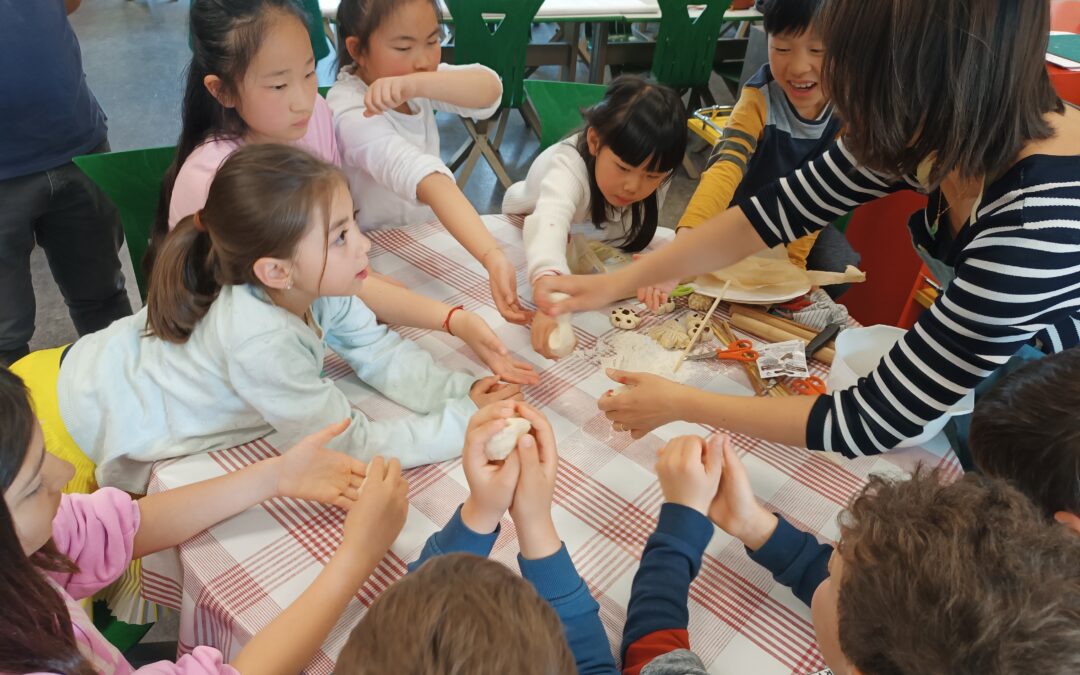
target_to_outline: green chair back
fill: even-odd
[[[542,150],[559,141],[584,124],[580,111],[599,102],[605,94],[607,87],[603,85],[529,79],[524,82],[525,93],[535,112],[540,123],[540,146]]]
[[[320,61],[331,53],[324,27],[321,9],[319,4],[319,0],[301,0],[302,7],[308,15],[307,27],[312,46],[314,57],[316,62]]]
[[[707,86],[711,75],[724,14],[730,6],[732,0],[696,0],[692,2],[685,0],[658,0],[662,16],[653,59],[652,73],[657,81],[674,88],[683,88]],[[688,13],[688,7],[706,5],[697,19],[691,19]]]
[[[141,262],[148,245],[158,203],[163,178],[175,155],[175,146],[127,151],[86,155],[73,158],[74,163],[91,179],[95,182],[117,207],[123,228],[140,295],[145,301],[148,282],[143,275]]]
[[[318,89],[318,94],[325,99],[331,87],[329,86],[319,86]]]
[[[531,24],[544,0],[445,0],[453,20],[454,32],[454,59],[457,64],[479,63],[493,69],[502,80],[504,90],[502,104],[505,108],[519,108],[524,99],[523,83],[525,79],[527,47],[531,39]],[[484,18],[484,14],[503,15],[502,20],[494,25]]]

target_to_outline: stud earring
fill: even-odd
[[[285,290],[292,290],[293,286],[293,280],[290,278],[287,282],[287,284],[285,288]]]

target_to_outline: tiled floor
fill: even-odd
[[[183,72],[190,55],[187,43],[187,1],[146,3],[133,0],[89,0],[70,18],[82,45],[85,71],[91,87],[108,116],[112,149],[119,150],[174,144],[179,131],[179,108],[183,84]],[[60,345],[74,340],[76,336],[65,307],[39,248],[34,255],[33,270],[38,309],[37,330],[30,347],[37,349]],[[538,152],[535,137],[524,125],[520,116],[513,114],[502,151],[513,179],[521,179]],[[491,171],[481,161],[464,191],[481,213],[498,212],[503,191]],[[662,223],[671,227],[683,210],[695,186],[681,171],[675,178],[662,214]],[[453,152],[465,139],[464,129],[458,120],[443,116],[439,122],[445,156]],[[167,640],[176,633],[175,616],[160,623],[147,640]],[[122,251],[133,306],[139,305],[127,253]],[[324,85],[332,81],[334,65],[331,58],[320,64],[320,79]],[[726,88],[717,81],[712,88],[719,101],[730,100]],[[543,69],[537,76],[557,77],[557,69]],[[586,80],[587,70],[579,65],[578,81]],[[544,35],[551,27],[537,27],[538,34]]]

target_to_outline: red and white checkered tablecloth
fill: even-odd
[[[612,385],[591,354],[599,341],[614,334],[605,311],[576,314],[574,321],[580,351],[558,363],[545,360],[531,350],[528,330],[504,323],[493,306],[485,273],[437,222],[371,234],[373,267],[418,292],[481,313],[511,350],[537,366],[542,383],[526,389],[526,399],[543,410],[555,429],[561,459],[553,509],[555,522],[581,574],[601,606],[601,616],[614,652],[620,641],[632,581],[645,541],[654,528],[663,496],[653,470],[656,450],[677,435],[708,433],[703,426],[672,423],[634,443],[626,433],[615,433],[596,405],[597,398]],[[309,585],[340,543],[343,513],[334,508],[288,499],[273,499],[222,523],[177,548],[144,559],[144,594],[148,599],[181,611],[180,646],[184,653],[201,644],[216,647],[231,657]],[[747,557],[741,544],[717,529],[690,593],[690,632],[692,645],[712,673],[807,674],[825,667],[815,643],[808,609]],[[913,449],[855,461],[835,461],[820,454],[736,435],[734,441],[746,464],[758,497],[770,508],[828,541],[837,539],[836,515],[871,472],[908,472],[918,460],[960,471],[948,449]],[[328,674],[350,631],[376,596],[406,572],[406,562],[417,557],[426,539],[444,525],[468,493],[460,460],[408,470],[410,509],[407,524],[391,550],[350,605],[307,671]],[[231,449],[159,463],[154,470],[149,491],[157,492],[224,474],[280,451],[272,435]],[[325,370],[359,410],[377,420],[412,414],[362,385],[343,361],[330,354]],[[420,344],[445,365],[483,374],[484,368],[462,342],[445,334],[406,328],[400,333]],[[518,270],[522,291],[528,294],[520,220],[498,216],[484,218]],[[689,381],[716,391],[751,394],[745,375],[735,365],[695,365],[701,369]],[[516,534],[508,517],[491,556],[516,570]]]

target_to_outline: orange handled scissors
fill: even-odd
[[[726,349],[718,349],[713,353],[706,353],[685,357],[689,360],[701,360],[715,358],[723,360],[730,360],[744,362],[756,362],[760,355],[753,347],[752,343],[748,340],[739,340],[728,345]]]
[[[803,395],[823,395],[827,393],[827,389],[825,384],[818,376],[810,376],[806,378],[794,380],[790,383],[791,389],[798,394]]]

